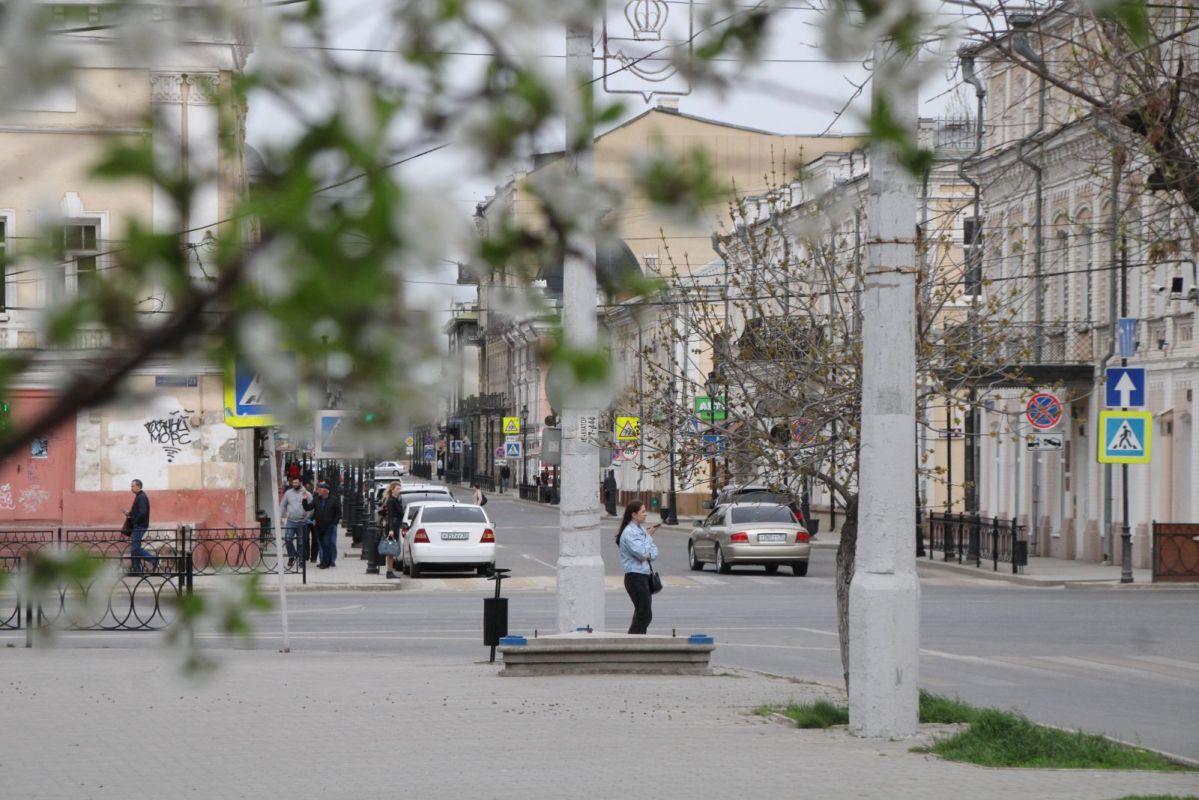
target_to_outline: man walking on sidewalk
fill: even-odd
[[[335,566],[336,558],[336,539],[337,527],[342,515],[340,500],[336,495],[331,495],[328,484],[322,481],[317,488],[315,498],[303,501],[303,507],[313,512],[319,547],[319,569],[326,569]]]
[[[305,557],[308,512],[303,504],[312,497],[302,486],[298,475],[290,479],[290,487],[284,492],[280,507],[280,515],[284,520],[288,561],[288,568],[294,567],[297,559],[303,561]]]
[[[147,496],[143,490],[143,485],[141,479],[132,479],[131,484],[131,490],[135,496],[130,510],[127,514],[131,525],[130,562],[130,574],[137,575],[142,574],[142,561],[147,560],[152,562],[152,569],[157,569],[159,561],[155,555],[144,548],[142,543],[150,523],[150,504]]]

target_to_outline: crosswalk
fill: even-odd
[[[785,586],[800,582],[805,586],[832,586],[833,578],[806,577],[798,578],[788,575],[769,576],[755,575],[720,575],[696,573],[691,575],[662,575],[665,587],[683,590],[707,588],[749,583]],[[494,584],[483,578],[453,576],[444,578],[428,577],[413,579],[405,577],[402,581],[403,591],[451,591],[470,592],[482,589],[494,589]],[[502,591],[555,591],[558,585],[555,575],[510,577],[503,580]],[[606,590],[624,591],[623,576],[606,575],[604,581]]]

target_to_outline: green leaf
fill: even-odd
[[[1142,0],[1100,0],[1094,9],[1099,17],[1110,21],[1119,26],[1134,44],[1140,47],[1148,46],[1151,41],[1152,30],[1146,3]]]

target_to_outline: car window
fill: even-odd
[[[713,509],[703,523],[705,527],[721,524],[725,508],[723,506],[719,506]]]
[[[777,506],[737,506],[732,509],[731,520],[732,524],[741,524],[755,522],[775,522],[790,523],[794,522],[794,517],[789,508],[781,505]]]
[[[418,492],[401,492],[401,498],[405,505],[413,502],[426,501],[431,501],[448,502],[453,500],[452,496],[446,493],[428,492],[416,491]]]
[[[487,523],[487,518],[482,508],[475,506],[446,506],[440,507],[432,506],[425,509],[421,517],[421,523],[461,522],[466,523]]]

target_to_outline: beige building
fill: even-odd
[[[0,320],[0,348],[32,357],[35,365],[11,390],[12,414],[19,421],[52,404],[63,378],[99,355],[124,346],[100,330],[82,330],[65,343],[49,337],[46,314],[61,301],[86,296],[120,275],[122,245],[131,220],[163,232],[187,231],[181,243],[192,250],[198,277],[207,232],[231,215],[244,185],[242,114],[220,115],[216,97],[243,65],[247,52],[234,35],[181,49],[163,63],[145,64],[139,55],[105,37],[106,5],[88,7],[99,32],[80,38],[62,35],[79,64],[61,88],[0,111],[0,257],[5,269]],[[254,519],[254,434],[236,431],[224,423],[223,370],[204,361],[172,358],[146,362],[123,387],[123,394],[108,407],[85,411],[0,467],[0,521],[120,524],[120,509],[129,505],[129,481],[136,476],[154,496],[154,523],[226,524]],[[165,160],[184,164],[197,184],[189,217],[180,219],[159,186],[134,181],[112,182],[93,177],[91,169],[114,143],[150,139]],[[138,310],[148,319],[166,308],[163,292],[151,292]]]
[[[983,184],[988,292],[1015,283],[1026,289],[1010,307],[1010,324],[1026,331],[1026,346],[1008,359],[1030,377],[1026,386],[997,389],[990,395],[982,420],[980,501],[984,516],[1016,517],[1028,530],[1031,554],[1092,561],[1121,562],[1122,469],[1097,462],[1101,446],[1100,413],[1106,410],[1104,368],[1119,366],[1115,320],[1123,315],[1136,320],[1137,331],[1129,365],[1146,369],[1145,410],[1152,413],[1150,463],[1128,465],[1129,518],[1133,536],[1133,566],[1149,567],[1151,523],[1199,521],[1199,433],[1193,421],[1194,389],[1199,379],[1199,354],[1195,342],[1195,215],[1169,191],[1152,192],[1152,166],[1128,131],[1097,119],[1088,106],[987,48],[972,52],[987,93],[985,155],[971,171]],[[1055,75],[1095,92],[1105,85],[1102,62],[1079,63],[1096,39],[1081,17],[1064,5],[1038,18],[1022,20],[1008,40],[1050,66]],[[1061,450],[1030,452],[1025,404],[1034,391],[1053,392],[1065,405],[1060,423],[1051,428],[1061,439]],[[1194,54],[1193,35],[1178,45]],[[1193,104],[1182,111],[1193,118]]]
[[[844,151],[858,141],[855,137],[783,135],[716,122],[680,113],[673,103],[665,103],[595,137],[596,176],[619,200],[604,220],[612,235],[601,239],[597,252],[597,273],[600,285],[636,274],[676,281],[713,260],[712,231],[730,224],[728,203],[718,203],[693,220],[678,220],[660,213],[633,187],[632,164],[662,148],[679,155],[698,150],[705,152],[715,176],[739,196],[762,193],[770,180],[790,180],[800,165],[830,151]],[[522,264],[489,277],[479,286],[480,392],[476,407],[467,402],[468,414],[455,414],[485,457],[478,457],[470,467],[490,478],[497,471],[493,450],[504,439],[499,428],[503,415],[525,415],[526,464],[512,463],[514,479],[541,473],[541,435],[551,414],[538,353],[560,310],[561,264]],[[670,304],[654,299],[629,297],[627,293],[600,291],[600,325],[611,352],[618,389],[612,415],[648,416],[646,370],[640,354],[661,344],[661,322],[673,315]],[[532,170],[503,186],[477,209],[476,222],[483,235],[503,224],[540,228],[537,205],[528,193],[529,183],[561,174],[561,153],[538,157]],[[601,457],[602,469],[615,468],[621,491],[656,495],[666,490],[667,474],[662,445],[646,438],[614,458]],[[539,279],[544,301],[538,309],[514,307],[509,289],[532,278]],[[691,491],[696,509],[705,489],[697,485]]]

